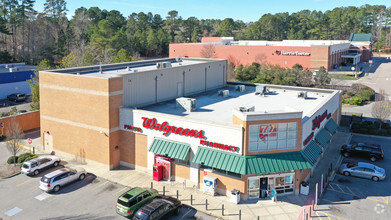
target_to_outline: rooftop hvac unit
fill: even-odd
[[[156,64],[156,68],[158,69],[162,68],[162,64],[163,63],[159,62],[157,63]]]
[[[298,94],[298,98],[301,98],[306,99],[307,97],[307,92],[305,91],[300,91]]]
[[[244,92],[245,90],[245,85],[236,85],[235,87],[235,91],[236,90],[240,92]]]
[[[181,97],[176,99],[176,106],[177,108],[180,107],[187,111],[188,112],[194,111],[196,108],[196,99],[192,98]]]
[[[19,71],[19,68],[9,68],[9,72],[15,72]]]
[[[182,62],[183,61],[182,56],[178,56],[174,59],[178,62]]]
[[[168,67],[172,67],[171,62],[160,62],[156,63],[156,65],[157,69],[168,68]]]
[[[225,97],[229,96],[229,90],[219,90],[218,93],[218,95]]]
[[[242,112],[254,112],[255,110],[255,106],[242,106],[238,108],[240,109],[239,110]]]
[[[268,93],[269,91],[266,86],[264,86],[258,85],[260,86],[256,86],[256,90],[255,95],[264,95]]]

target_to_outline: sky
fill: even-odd
[[[309,10],[326,11],[338,7],[343,7],[354,6],[359,7],[366,4],[375,5],[385,5],[390,8],[391,0],[273,0],[184,0],[179,1],[167,0],[66,0],[69,18],[73,16],[76,8],[83,7],[88,8],[97,6],[102,10],[117,10],[121,12],[123,16],[127,17],[134,12],[140,12],[158,14],[165,18],[170,10],[174,10],[178,11],[178,15],[185,19],[193,16],[199,19],[219,19],[232,18],[235,20],[241,20],[245,22],[255,22],[264,14],[271,13],[271,14],[287,12],[292,13],[307,9]],[[36,0],[34,9],[42,13],[45,0]]]

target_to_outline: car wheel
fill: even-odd
[[[39,174],[39,170],[38,169],[34,171],[34,174],[35,176]]]
[[[79,180],[81,180],[85,179],[85,174],[82,174],[79,176]]]
[[[373,179],[372,180],[376,182],[380,179],[376,176],[375,176],[371,178]]]
[[[180,207],[178,207],[177,209],[176,207],[175,213],[173,214],[178,215],[180,214]]]
[[[60,185],[56,185],[53,190],[54,192],[58,192],[60,189]]]
[[[54,162],[53,166],[56,167],[60,164],[59,163],[57,160],[56,162]]]
[[[350,176],[350,172],[346,171],[345,171],[342,173],[346,176]]]
[[[377,158],[373,156],[371,156],[370,159],[372,162],[376,162]]]
[[[350,155],[350,154],[346,152],[342,155],[344,155],[344,157],[349,157]]]

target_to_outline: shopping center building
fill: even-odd
[[[69,154],[106,165],[109,170],[121,166],[149,173],[152,180],[173,181],[184,183],[188,186],[198,185],[204,189],[204,178],[215,179],[217,184],[216,193],[225,195],[234,189],[240,190],[242,199],[268,197],[273,189],[280,195],[299,193],[300,183],[309,177],[311,170],[322,157],[323,153],[336,130],[341,116],[341,91],[309,88],[226,82],[227,61],[211,59],[179,59],[168,58],[127,63],[44,71],[40,73],[41,122],[42,144],[48,150],[53,150],[58,154]]]
[[[169,49],[169,56],[174,57],[181,56],[195,58],[209,58],[226,59],[231,62],[236,66],[241,65],[249,65],[254,62],[263,63],[267,63],[283,67],[292,68],[295,64],[299,64],[311,70],[318,70],[322,65],[327,70],[338,69],[342,66],[355,66],[361,62],[368,62],[372,57],[372,45],[370,40],[371,34],[352,34],[349,40],[294,40],[272,41],[243,40],[235,41],[233,37],[203,37],[201,43],[182,43],[170,44]]]

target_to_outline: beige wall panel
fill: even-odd
[[[190,178],[190,168],[187,166],[177,164],[173,163],[171,163],[172,167],[171,169],[172,171],[172,176],[175,176],[183,178],[189,180]]]
[[[39,76],[40,80],[40,84],[60,86],[61,87],[77,88],[80,89],[96,91],[107,92],[109,91],[109,84],[107,79],[101,78],[96,78],[79,75],[59,73],[45,73],[44,71],[40,71]]]

